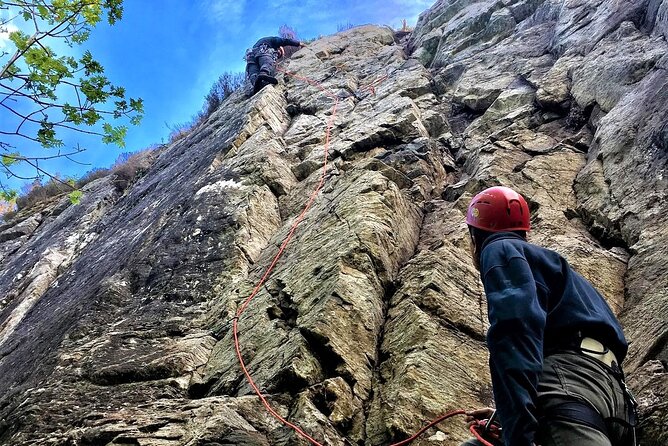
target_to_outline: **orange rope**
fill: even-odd
[[[329,150],[331,129],[335,118],[338,104],[338,98],[334,94],[318,83],[286,71],[286,73],[318,87],[329,96],[334,99],[331,115],[327,123],[325,134],[324,161],[320,180],[317,186],[311,194],[301,213],[293,223],[287,235],[266,271],[250,295],[237,310],[235,318],[233,320],[233,333],[235,348],[239,362],[243,372],[254,391],[270,414],[283,424],[289,427],[314,445],[319,446],[323,446],[297,426],[284,418],[273,409],[252,378],[242,357],[240,343],[238,337],[238,321],[241,316],[251,301],[257,294],[272,272],[294,234],[297,227],[301,222],[312,205],[316,197],[324,184],[328,165],[327,161]]]
[[[390,76],[387,74],[384,75],[373,82],[363,88],[359,88],[358,92],[363,92],[367,91],[371,92],[371,94],[375,96],[376,94],[376,86],[377,86],[388,78]]]
[[[491,442],[487,441],[480,432],[481,429],[484,432],[487,428],[487,420],[478,420],[471,424],[469,428],[470,432],[485,446],[495,446]],[[500,430],[498,426],[492,423],[489,427],[488,435],[493,437],[499,440],[500,434]]]
[[[325,131],[324,162],[319,183],[311,194],[302,211],[292,225],[287,235],[266,271],[250,295],[239,307],[233,320],[233,334],[236,353],[242,370],[248,382],[267,410],[272,416],[286,426],[292,429],[298,434],[315,446],[324,446],[305,432],[297,425],[287,420],[274,410],[253,379],[242,356],[238,333],[238,320],[269,277],[293,236],[296,229],[308,212],[325,182],[330,142],[331,129],[335,118],[339,100],[336,94],[318,82],[280,68],[278,70],[296,79],[301,80],[319,89],[334,100],[331,115],[328,120]],[[389,446],[403,446],[414,440],[428,429],[442,421],[455,415],[466,414],[462,409],[445,414],[429,423],[408,439],[395,443]],[[370,88],[375,92],[373,83]]]
[[[449,418],[455,415],[463,415],[467,412],[463,410],[454,410],[456,411],[449,412],[439,417],[428,424],[421,429],[412,436],[402,441],[394,443],[389,446],[402,446],[408,444],[417,438],[423,433],[430,428],[444,420]]]

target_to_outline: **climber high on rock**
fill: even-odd
[[[296,40],[278,37],[263,37],[256,42],[253,47],[247,50],[245,56],[246,64],[246,76],[249,87],[247,95],[252,96],[267,85],[279,83],[275,77],[275,67],[277,59],[285,55],[283,46],[289,46],[304,47],[305,44]]]
[[[528,243],[525,235],[530,228],[529,208],[524,198],[514,190],[504,187],[492,187],[477,194],[469,204],[466,219],[469,229],[473,261],[481,276],[487,300],[490,326],[487,336],[493,391],[499,420],[502,426],[502,440],[506,446],[558,445],[597,446],[629,446],[635,444],[636,404],[625,384],[621,366],[628,347],[621,327],[607,303],[593,285],[573,270],[566,260],[556,252]],[[493,409],[488,408],[467,412],[469,422],[492,417]],[[481,445],[477,440],[469,440],[465,445]]]

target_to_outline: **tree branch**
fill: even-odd
[[[8,176],[9,177],[13,177],[24,180],[32,180],[37,178],[39,177],[23,177],[19,175],[14,173],[13,171],[3,164],[0,163],[2,167],[6,172]]]
[[[24,79],[20,79],[24,81],[23,85],[15,89],[13,88],[0,83],[0,87],[5,88],[11,91],[11,93],[9,94],[4,98],[0,101],[0,104],[3,104],[5,100],[11,97],[16,94],[20,94],[23,95],[25,94],[20,92],[20,90],[24,88],[28,82],[28,81]]]
[[[67,157],[81,153],[86,150],[79,148],[75,151],[63,154],[59,153],[56,155],[49,156],[35,157],[15,156],[11,154],[6,154],[2,156],[18,161],[29,161],[27,160],[36,161],[41,161],[59,158],[63,157]],[[79,163],[83,165],[89,165],[84,163]]]
[[[47,176],[53,181],[59,182],[60,183],[68,187],[73,190],[77,190],[75,189],[77,188],[68,183],[64,181],[42,169],[38,166],[38,161],[34,162],[34,163],[26,159],[24,159],[25,162],[33,167],[39,172]]]
[[[40,142],[40,141],[35,138],[25,135],[21,133],[15,132],[7,132],[0,130],[0,134],[4,135],[13,136],[19,136],[34,142],[42,144]]]
[[[15,64],[17,60],[25,54],[31,46],[38,42],[42,39],[50,34],[54,30],[60,27],[64,23],[69,22],[70,20],[78,15],[82,8],[81,6],[77,11],[56,25],[55,27],[48,31],[43,33],[36,29],[36,32],[30,38],[26,44],[26,47],[22,50],[18,50],[6,65],[2,69],[0,73],[0,79],[5,79],[5,74],[11,66]]]
[[[43,109],[38,111],[42,111],[48,108],[56,108],[61,109],[65,106],[60,104],[55,103],[51,103],[43,101],[33,96],[18,92],[18,95],[28,98],[37,104],[43,107]],[[97,109],[89,105],[80,106],[78,108],[79,110],[90,111],[94,111],[99,114],[112,115],[115,113],[114,111]],[[0,101],[0,106],[3,106],[22,118],[25,116],[15,111],[10,107]],[[123,116],[129,116],[131,112],[123,112]],[[68,122],[64,120],[60,122]],[[78,131],[80,129],[75,129]],[[82,129],[81,131],[85,133]]]

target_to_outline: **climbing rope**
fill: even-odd
[[[319,89],[334,101],[330,116],[327,122],[325,130],[324,159],[320,180],[311,194],[302,211],[292,224],[289,231],[269,266],[249,296],[239,307],[233,319],[233,334],[235,349],[240,366],[249,384],[264,406],[273,417],[315,446],[324,446],[295,424],[289,421],[279,414],[270,404],[253,379],[242,356],[238,330],[238,321],[252,300],[258,293],[271,274],[293,236],[297,228],[311,207],[325,182],[328,164],[331,131],[336,115],[339,99],[337,95],[320,83],[316,81],[278,67],[278,70],[289,76],[307,83]],[[465,410],[457,410],[442,415],[425,426],[412,436],[389,446],[402,446],[411,442],[420,436],[428,429],[452,416],[465,414]],[[471,431],[486,446],[493,446],[482,438],[477,432],[472,424]],[[367,89],[375,95],[376,84],[388,77],[386,76],[375,82]]]
[[[359,88],[356,92],[355,96],[359,98],[361,94],[368,91],[369,92],[374,96],[376,95],[376,87],[381,83],[386,80],[389,76],[387,73],[370,83],[363,87]]]
[[[272,416],[285,425],[289,427],[314,445],[323,446],[298,426],[285,419],[273,409],[252,378],[242,357],[240,343],[238,337],[238,321],[252,300],[257,294],[272,272],[275,266],[292,238],[297,227],[301,222],[312,205],[316,197],[324,185],[327,171],[331,129],[335,118],[338,104],[338,97],[319,83],[286,71],[284,72],[317,87],[334,100],[330,117],[327,122],[325,132],[324,161],[320,180],[310,196],[302,211],[293,223],[287,235],[266,271],[249,296],[238,309],[233,320],[233,334],[236,353],[243,372],[248,382],[265,407]]]
[[[389,446],[402,446],[408,444],[413,441],[421,435],[427,430],[437,424],[453,416],[458,415],[463,415],[467,413],[463,410],[454,410],[456,411],[449,412],[435,419],[415,433],[414,435],[406,439]]]

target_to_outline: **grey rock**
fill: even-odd
[[[644,444],[664,444],[668,272],[665,261],[668,232],[666,185],[668,77],[666,1],[654,0],[612,2],[533,0],[475,1],[440,0],[420,18],[405,48],[391,29],[365,25],[313,41],[281,66],[280,83],[246,99],[241,91],[232,95],[203,123],[181,139],[160,150],[142,178],[121,195],[112,176],[90,183],[80,206],[72,206],[63,196],[0,227],[0,426],[0,444],[287,445],[308,443],[267,411],[239,366],[233,331],[238,326],[239,351],[254,382],[274,411],[323,444],[385,444],[405,438],[445,411],[492,403],[484,337],[488,327],[483,289],[470,259],[464,216],[469,199],[481,188],[502,183],[527,195],[532,212],[531,241],[559,251],[599,289],[621,319],[631,344],[626,367],[630,385],[640,398]],[[414,443],[456,445],[468,435],[461,418],[439,424]]]

